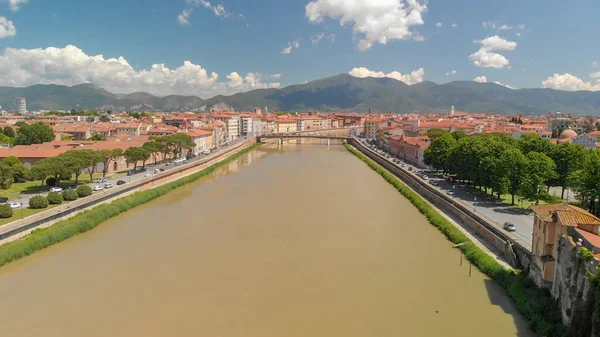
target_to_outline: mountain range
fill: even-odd
[[[425,81],[410,86],[400,81],[389,78],[358,78],[344,74],[278,89],[259,89],[227,96],[221,95],[206,99],[195,96],[172,95],[160,97],[143,92],[127,94],[113,94],[94,84],[83,84],[70,87],[58,85],[35,85],[23,88],[11,87],[0,87],[0,105],[7,111],[17,110],[17,97],[26,97],[28,110],[73,109],[127,110],[140,111],[148,110],[169,111],[208,111],[213,108],[221,110],[251,111],[255,107],[268,107],[269,111],[298,111],[317,110],[329,112],[333,111],[372,112],[420,113],[446,111],[454,104],[456,111],[509,114],[521,113],[528,114],[540,114],[559,111],[579,115],[600,115],[600,92],[581,91],[571,92],[548,89],[512,89],[493,83],[480,83],[469,81],[458,81],[442,84]]]

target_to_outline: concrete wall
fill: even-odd
[[[415,191],[446,213],[451,215],[459,220],[477,233],[488,243],[502,253],[504,258],[515,267],[528,269],[531,262],[531,253],[527,248],[515,243],[507,236],[503,232],[448,196],[423,181],[416,179],[405,170],[392,164],[354,139],[350,139],[349,143],[373,160],[394,174]]]

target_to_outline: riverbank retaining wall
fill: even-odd
[[[531,262],[531,253],[529,249],[515,242],[494,226],[463,205],[460,204],[448,196],[424,182],[415,178],[405,170],[391,163],[376,153],[364,146],[355,139],[350,139],[349,143],[371,159],[394,174],[410,187],[441,210],[465,224],[499,252],[509,263],[518,268],[528,269]]]
[[[156,187],[174,180],[181,178],[199,171],[236,153],[252,145],[256,142],[256,138],[250,138],[244,142],[233,145],[227,149],[215,156],[181,165],[143,179],[108,190],[92,194],[92,195],[28,217],[24,219],[15,221],[0,227],[0,245],[21,238],[37,228],[42,228],[50,226],[60,220],[68,219],[80,212],[95,206],[129,195],[138,191]]]

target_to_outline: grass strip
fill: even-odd
[[[65,240],[78,234],[86,232],[94,228],[106,220],[116,216],[137,206],[146,203],[164,195],[174,189],[197,180],[211,173],[216,169],[233,161],[261,145],[257,143],[233,155],[198,172],[152,189],[141,191],[106,204],[103,204],[78,214],[71,218],[60,221],[49,227],[35,230],[29,235],[19,240],[0,246],[0,266],[32,254],[40,250]]]
[[[517,309],[528,321],[533,331],[541,336],[550,337],[565,337],[569,336],[568,328],[563,325],[560,310],[548,291],[538,288],[525,274],[506,269],[477,246],[457,228],[453,225],[419,195],[402,182],[394,175],[343,140],[346,149],[365,163],[392,185],[405,197],[427,218],[430,223],[436,227],[454,244],[465,242],[460,248],[468,260],[472,262],[478,269],[498,282],[505,289],[516,305]]]

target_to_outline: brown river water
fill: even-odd
[[[264,146],[223,167],[207,178],[174,191],[163,197],[110,220],[91,231],[0,268],[0,336],[91,337],[127,336],[286,337],[498,336],[534,336],[502,288],[474,268],[470,278],[468,261],[459,266],[459,252],[397,191],[340,145],[315,142]]]

